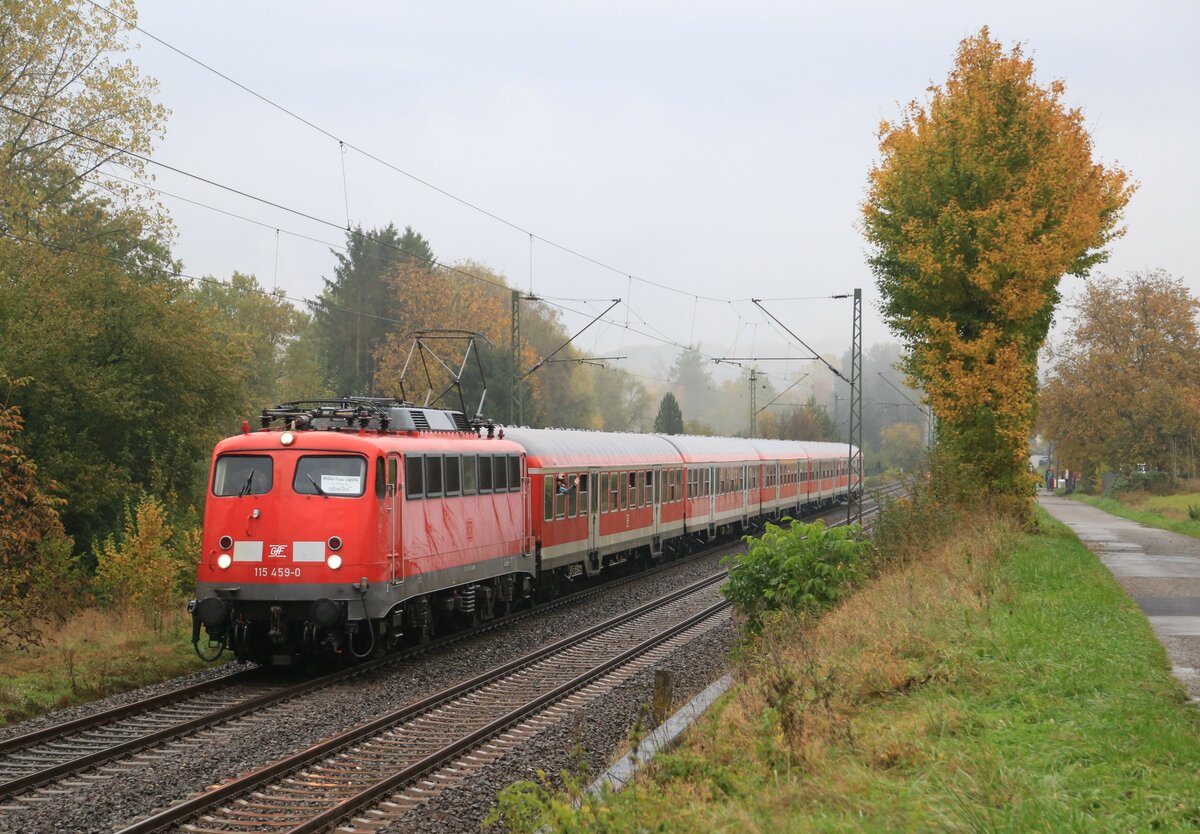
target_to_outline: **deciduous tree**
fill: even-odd
[[[0,403],[0,646],[25,644],[39,640],[39,620],[49,611],[65,612],[63,603],[53,595],[71,594],[69,569],[70,547],[57,511],[65,502],[46,491],[49,485],[39,476],[36,464],[14,444],[23,424],[19,409],[5,401]],[[40,580],[39,573],[55,566],[56,578],[64,580],[64,584],[56,588]],[[9,397],[14,384],[0,371],[0,381]]]
[[[1172,443],[1184,449],[1200,426],[1200,332],[1195,321],[1200,305],[1181,280],[1158,271],[1131,275],[1126,279],[1105,278],[1090,283],[1079,303],[1077,313],[1063,340],[1048,351],[1053,364],[1043,388],[1040,423],[1043,433],[1055,441],[1057,456],[1067,469],[1086,469],[1091,476],[1102,470],[1130,470],[1139,462],[1164,471],[1172,470]]]
[[[122,153],[122,149],[146,156],[164,129],[167,110],[153,100],[157,82],[141,76],[134,64],[124,57],[128,33],[137,18],[133,0],[115,0],[106,6],[129,23],[95,5],[79,0],[1,0],[0,5],[0,157],[0,213],[5,231],[42,240],[52,237],[58,208],[77,195],[76,186],[86,178],[117,197],[118,203],[150,207],[147,197],[101,166],[114,161],[135,178],[144,175],[144,160]]]
[[[869,261],[881,291],[883,316],[909,350],[903,367],[924,391],[939,420],[939,443],[963,470],[957,484],[975,484],[987,494],[1010,497],[1012,508],[1027,513],[1033,489],[1027,473],[1025,448],[1036,414],[1036,359],[1059,299],[1058,284],[1062,274],[1085,275],[1106,257],[1105,246],[1122,231],[1118,220],[1133,188],[1124,171],[1095,162],[1081,111],[1066,106],[1062,81],[1039,86],[1032,63],[1018,45],[1006,53],[985,28],[960,44],[954,68],[944,86],[932,88],[927,104],[911,103],[899,121],[880,126],[881,159],[870,173],[868,196],[863,206],[865,235],[874,249]]]
[[[337,262],[332,279],[327,279],[320,300],[311,307],[316,331],[319,335],[330,385],[338,395],[375,395],[379,352],[387,336],[397,328],[396,322],[413,302],[397,294],[391,280],[399,268],[425,273],[433,270],[434,255],[428,240],[407,226],[403,233],[390,224],[380,229],[363,229],[360,225],[347,232],[345,253],[334,251]]]

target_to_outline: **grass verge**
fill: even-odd
[[[191,618],[180,609],[165,616],[160,630],[147,626],[140,614],[94,609],[82,610],[59,630],[46,636],[42,646],[31,646],[27,651],[11,650],[0,652],[0,724],[5,724],[64,706],[96,699],[181,675],[206,665],[195,656],[190,643]]]
[[[1189,507],[1200,507],[1200,494],[1194,493],[1164,496],[1136,493],[1119,493],[1117,498],[1082,495],[1077,493],[1069,497],[1116,515],[1138,522],[1147,526],[1163,529],[1200,539],[1200,521],[1191,520],[1188,511]]]
[[[511,793],[505,818],[514,831],[546,824],[558,831],[746,831],[754,832],[963,831],[1196,831],[1200,823],[1200,714],[1189,706],[1143,616],[1089,551],[1062,525],[1041,514],[1039,535],[1020,535],[999,521],[957,530],[947,543],[920,560],[897,566],[817,621],[780,616],[743,652],[739,686],[693,729],[681,747],[656,759],[632,787],[618,795],[573,809],[563,795],[525,790]]]

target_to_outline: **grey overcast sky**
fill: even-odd
[[[160,100],[174,112],[156,159],[335,222],[409,225],[429,238],[440,260],[476,259],[542,296],[627,300],[581,340],[582,349],[636,353],[655,344],[622,324],[679,343],[700,342],[710,355],[748,355],[777,338],[748,299],[823,296],[862,286],[866,297],[866,344],[890,339],[874,310],[876,297],[856,223],[880,123],[948,74],[958,42],[987,24],[1002,43],[1024,42],[1043,82],[1063,78],[1069,103],[1083,108],[1099,159],[1125,167],[1141,184],[1126,214],[1128,235],[1113,246],[1107,274],[1162,267],[1199,289],[1196,196],[1200,191],[1194,148],[1200,102],[1199,2],[848,2],[538,2],[259,2],[139,0],[139,25],[343,139],[527,230],[616,268],[614,272],[539,242],[530,249],[529,237],[339,145],[137,33],[134,60],[161,83]],[[158,187],[262,221],[261,228],[167,198],[179,234],[175,251],[189,273],[227,278],[233,270],[250,272],[298,297],[315,297],[334,265],[327,246],[281,233],[277,253],[275,227],[341,244],[344,234],[160,171]],[[790,301],[767,305],[789,327],[820,350],[841,353],[849,343],[850,311],[846,301]],[[606,304],[566,302],[571,308],[599,313]],[[567,328],[581,328],[587,317],[564,312]],[[663,291],[626,275],[675,288]]]

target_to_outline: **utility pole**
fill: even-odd
[[[851,366],[850,371],[850,402],[848,452],[848,482],[852,485],[857,479],[861,491],[863,475],[862,440],[862,292],[860,288],[854,290],[853,301]],[[862,501],[853,502],[847,497],[847,524],[856,516],[852,507],[857,506],[857,522],[861,525],[862,515]]]
[[[523,424],[523,405],[521,363],[520,304],[521,295],[519,290],[512,290],[511,307],[511,383],[509,417],[510,423],[518,426]]]

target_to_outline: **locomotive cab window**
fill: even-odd
[[[493,491],[498,492],[506,491],[508,487],[507,470],[506,458],[503,456],[497,456],[492,458],[493,468]]]
[[[299,494],[335,497],[357,497],[363,495],[366,478],[366,462],[362,457],[323,455],[321,456],[303,456],[298,460],[293,485],[294,491]]]
[[[249,455],[221,455],[216,462],[213,481],[213,494],[217,496],[242,496],[268,493],[271,489],[273,480],[272,460],[269,456]]]
[[[508,482],[510,491],[520,491],[521,485],[521,472],[520,457],[515,455],[511,455],[507,457],[508,471]]]

